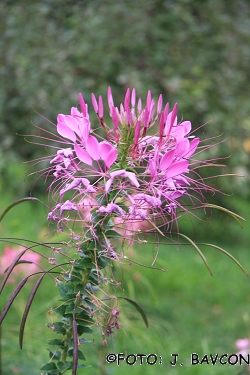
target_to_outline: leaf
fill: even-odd
[[[82,351],[80,350],[78,350],[78,359],[81,360],[86,360],[86,359]],[[73,352],[74,352],[73,348],[70,348],[68,351],[68,355],[69,357],[73,357]]]
[[[52,339],[54,340],[50,340],[48,343],[48,345],[55,346],[59,348],[64,349],[65,347],[64,342],[63,344],[62,340],[56,339]]]
[[[178,235],[184,238],[196,249],[198,253],[201,257],[207,268],[211,276],[212,276],[212,272],[204,255],[197,245],[188,237],[186,235],[179,233],[178,234]]]
[[[78,330],[78,335],[80,336],[84,333],[92,334],[93,332],[94,331],[90,328],[85,326],[80,326],[79,324],[77,328]]]
[[[34,298],[39,287],[46,273],[43,274],[43,275],[39,277],[32,290],[28,300],[23,314],[22,319],[20,326],[19,335],[19,343],[21,350],[23,345],[23,340],[25,324],[27,319],[28,314]]]
[[[57,364],[57,366],[60,371],[60,373],[66,372],[67,370],[72,369],[72,362],[65,361],[67,362],[58,361]]]
[[[112,238],[111,239],[122,237],[121,234],[120,234],[114,230],[109,230],[105,232],[105,236],[108,238]]]
[[[91,340],[87,340],[83,338],[79,338],[80,345],[81,344],[91,343],[92,341]]]
[[[54,362],[50,362],[46,364],[39,370],[44,371],[58,370],[57,369],[57,367],[55,363]]]
[[[60,334],[65,335],[66,333],[66,329],[64,327],[64,323],[60,322],[56,322],[54,323],[53,323],[50,325],[53,331]]]
[[[20,291],[27,281],[29,277],[30,276],[27,276],[20,282],[10,297],[3,311],[0,316],[0,324],[1,324],[5,317],[8,311],[16,297]]]
[[[59,360],[61,357],[61,352],[59,351],[54,351],[56,352],[50,351],[49,350],[49,355],[50,359],[55,360]]]
[[[66,301],[69,300],[69,294],[73,294],[74,290],[73,290],[72,286],[64,284],[65,283],[59,283],[57,286],[62,299],[62,300]]]
[[[139,304],[132,299],[124,296],[120,297],[117,298],[122,298],[124,299],[134,306],[141,315],[143,319],[145,324],[148,328],[149,324],[148,323],[147,317],[144,311]]]
[[[53,311],[60,315],[64,316],[65,312],[67,306],[62,304],[63,305],[60,305],[53,309]]]
[[[65,315],[72,314],[73,314],[73,312],[79,313],[83,310],[80,308],[76,308],[75,310],[75,306],[74,302],[71,302],[71,303],[67,305],[65,312]]]
[[[85,268],[89,268],[91,269],[95,267],[92,261],[89,257],[84,258],[82,257],[80,261],[75,264],[75,267],[78,268],[82,269]]]
[[[77,317],[76,319],[78,326],[82,326],[86,327],[95,322],[94,321],[93,319],[92,319],[88,316],[87,315],[85,319],[80,319]]]
[[[96,268],[100,269],[105,268],[108,264],[107,260],[103,257],[101,255],[97,260],[97,265],[98,267]]]
[[[237,260],[235,257],[228,252],[222,248],[216,245],[205,243],[201,244],[204,245],[215,248],[217,249],[225,254],[235,262],[241,269],[246,275],[246,276],[250,276],[249,275],[242,265]]]

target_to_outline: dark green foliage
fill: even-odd
[[[42,1],[35,3],[25,0],[20,3],[16,1],[0,2],[1,24],[1,55],[0,59],[2,82],[0,93],[0,114],[1,158],[0,167],[3,177],[14,176],[9,164],[20,157],[25,161],[45,154],[45,149],[27,144],[15,134],[42,134],[40,130],[33,127],[31,123],[53,130],[53,126],[37,115],[36,111],[55,123],[57,113],[69,113],[71,106],[76,106],[78,102],[77,95],[82,92],[89,105],[91,92],[106,95],[107,86],[111,85],[117,105],[121,100],[127,87],[137,87],[139,95],[145,98],[147,89],[151,89],[154,96],[162,92],[166,101],[170,101],[171,107],[175,102],[179,102],[179,118],[190,119],[196,128],[208,121],[213,121],[200,131],[202,137],[212,137],[223,133],[222,139],[228,139],[212,151],[208,151],[206,156],[211,157],[234,155],[227,163],[234,167],[250,166],[247,153],[250,136],[249,112],[250,8],[249,2],[245,0],[228,1],[222,0],[194,1],[190,0],[168,1],[143,1],[78,1],[73,3],[68,1]],[[240,184],[240,192],[244,192],[244,185]],[[12,177],[12,187],[17,187]]]

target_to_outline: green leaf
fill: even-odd
[[[67,362],[58,361],[57,364],[57,366],[61,373],[65,372],[70,369],[72,369],[72,362],[65,361]]]
[[[48,325],[54,332],[64,335],[66,334],[66,329],[64,327],[64,323],[60,322],[56,322]]]
[[[91,340],[87,340],[83,338],[80,338],[79,340],[80,344],[92,343],[92,341]]]
[[[80,283],[82,280],[82,276],[81,272],[76,271],[76,268],[80,268],[77,264],[76,262],[76,266],[73,271],[71,275],[70,281],[72,281],[70,282],[74,284],[76,283]]]
[[[89,334],[93,333],[93,330],[91,328],[83,326],[78,325],[77,328],[78,334],[80,337],[83,333],[87,333]]]
[[[66,308],[65,313],[65,315],[69,314],[73,314],[74,312],[77,313],[81,313],[82,309],[80,308],[75,308],[75,307],[74,303],[70,303]]]
[[[63,349],[65,348],[65,346],[62,341],[62,340],[57,339],[52,339],[54,340],[50,340],[48,343],[48,345],[55,346],[60,348]]]
[[[56,370],[58,371],[56,364],[54,362],[50,362],[46,364],[39,370],[44,371],[49,371]],[[56,374],[58,373],[57,371]]]
[[[89,277],[89,282],[91,282],[91,284],[96,285],[98,285],[100,281],[100,275],[97,275],[97,273],[94,269],[94,271],[92,271]]]
[[[50,359],[55,360],[59,360],[61,357],[61,352],[59,351],[54,351],[56,352],[50,351],[49,350],[49,355]]]
[[[65,311],[67,306],[66,304],[62,304],[57,307],[53,309],[53,311],[60,315],[64,316],[65,315]]]
[[[122,237],[121,234],[120,234],[114,230],[109,230],[105,232],[105,236],[108,238],[109,238],[113,239]]]
[[[74,293],[74,291],[72,286],[71,285],[67,285],[63,283],[59,283],[57,286],[62,299],[62,300],[66,301],[69,300],[69,295],[75,294]]]
[[[89,257],[82,257],[81,260],[78,261],[75,265],[76,268],[84,269],[85,268],[90,268],[90,269],[95,267],[92,261]]]
[[[78,326],[84,326],[86,327],[91,324],[94,323],[94,320],[90,318],[90,317],[86,315],[86,318],[80,318],[79,320],[78,316],[76,319]]]
[[[97,265],[99,269],[105,268],[108,264],[107,259],[101,256],[97,259]]]
[[[82,351],[78,349],[78,359],[82,360],[86,360],[86,359]],[[70,348],[68,351],[68,355],[69,357],[73,357],[73,350],[74,352],[73,348]]]

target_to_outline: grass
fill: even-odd
[[[117,264],[113,270],[117,279],[122,278],[124,291],[118,289],[115,295],[125,295],[137,301],[146,313],[149,321],[149,328],[146,327],[139,313],[124,300],[120,302],[122,327],[112,338],[107,347],[101,347],[100,331],[89,337],[94,343],[86,344],[84,352],[91,368],[79,370],[79,374],[122,375],[132,374],[143,375],[163,373],[171,375],[188,374],[186,375],[238,374],[242,368],[238,366],[215,364],[191,365],[191,353],[198,353],[201,360],[204,354],[230,354],[236,352],[235,343],[236,339],[250,336],[250,280],[230,258],[212,248],[202,248],[214,275],[209,274],[201,258],[190,245],[180,246],[161,246],[155,267],[165,268],[167,272],[146,268],[135,264],[124,266],[122,271]],[[53,305],[57,295],[53,280],[48,278],[43,281],[42,288],[38,292],[30,312],[25,330],[24,349],[20,350],[18,346],[18,329],[24,307],[33,283],[30,281],[15,301],[2,327],[2,374],[36,375],[40,373],[39,369],[47,360],[46,342],[53,337],[52,333],[46,326],[50,319],[48,312]],[[200,222],[195,223],[198,240],[203,240],[223,247],[237,258],[250,274],[249,236],[248,223],[243,231],[232,219],[223,214],[210,225],[205,226]],[[1,225],[1,236],[26,238],[43,241],[48,239],[45,219],[46,215],[42,206],[34,202],[27,202],[13,208],[6,216]],[[123,362],[119,367],[115,364],[108,364],[105,359],[106,353],[132,353],[157,354],[158,358],[155,365],[141,364],[129,365]],[[153,258],[152,247],[144,245],[132,251],[134,259],[141,263],[150,264]],[[235,203],[238,213],[250,220],[249,203],[239,199]],[[14,285],[8,285],[1,296],[1,309],[7,300]],[[185,218],[180,224],[185,233],[192,235],[192,226]],[[171,353],[179,353],[177,366],[171,366]],[[1,212],[12,199],[6,195],[5,202],[0,204]]]

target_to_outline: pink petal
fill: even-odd
[[[142,110],[142,102],[141,98],[139,98],[137,107],[138,109],[138,114],[141,114]]]
[[[71,116],[83,117],[82,116],[82,115],[76,107],[72,107],[71,110]]]
[[[112,110],[112,106],[113,108],[114,104],[112,93],[111,87],[108,87],[107,95],[109,108],[111,113]]]
[[[174,128],[172,133],[177,139],[177,141],[179,141],[183,139],[191,130],[191,122],[189,121],[184,121],[176,127]]]
[[[184,156],[185,158],[190,148],[190,143],[188,139],[186,138],[183,139],[183,140],[177,143],[176,148],[176,156],[180,158]]]
[[[147,96],[146,102],[146,106],[148,109],[149,110],[150,110],[151,102],[151,92],[149,89]]]
[[[85,164],[92,165],[92,159],[86,151],[81,148],[81,147],[76,144],[75,144],[74,148],[77,156],[79,160],[85,163]]]
[[[99,143],[99,149],[100,157],[103,161],[107,155],[113,148],[113,146],[109,143],[107,141],[103,141]]]
[[[125,111],[128,109],[130,100],[130,88],[128,88],[125,95],[124,103],[124,107]]]
[[[200,139],[198,138],[193,139],[190,143],[189,150],[189,151],[185,156],[185,158],[188,158],[193,155],[196,150],[198,145],[200,141]]]
[[[175,150],[172,150],[168,152],[162,157],[160,164],[160,169],[162,170],[166,170],[172,163],[174,159],[175,155]]]
[[[180,175],[181,173],[186,172],[189,164],[190,163],[186,160],[181,160],[183,161],[176,162],[171,165],[166,172],[167,179],[168,178],[169,178]]]
[[[160,137],[162,140],[163,134],[164,136],[165,121],[165,116],[163,111],[161,114],[159,126],[159,131]]]
[[[105,192],[108,192],[110,189],[111,185],[113,182],[113,178],[110,178],[105,184]]]
[[[163,100],[162,94],[160,94],[158,101],[157,110],[158,116],[160,113],[162,108]]]
[[[57,130],[58,134],[65,138],[69,139],[74,142],[76,141],[76,136],[74,132],[63,122],[58,122],[57,125]]]
[[[126,171],[123,169],[121,170],[117,170],[110,173],[111,178],[113,179],[118,176],[123,176]]]
[[[89,136],[86,141],[86,149],[88,153],[91,157],[91,158],[95,160],[99,160],[100,159],[99,144],[97,140],[94,136]]]
[[[83,97],[81,93],[79,93],[78,97],[79,101],[83,116],[86,117],[88,117],[88,109],[87,105],[84,101]]]
[[[177,115],[178,105],[179,104],[175,103],[171,116],[171,123],[170,130],[171,132],[171,128],[174,126],[176,126],[177,122]]]
[[[172,192],[170,193],[169,196],[170,199],[175,200],[182,196],[185,192],[185,190],[176,190],[178,191]]]
[[[70,115],[65,115],[64,118],[64,122],[69,128],[77,133],[79,127],[79,123],[77,119],[74,117]]]
[[[101,119],[103,118],[104,114],[104,108],[103,103],[102,96],[99,96],[98,103],[98,114]]]
[[[94,94],[92,92],[91,98],[92,96],[92,104],[95,112],[98,113],[98,106],[96,98]]]
[[[124,175],[124,177],[130,178],[129,179],[134,186],[139,187],[140,185],[136,177],[135,173],[131,172],[125,172]]]
[[[152,159],[150,159],[149,162],[149,168],[151,179],[154,179],[156,172],[156,164],[154,160]]]
[[[236,342],[236,347],[240,350],[248,349],[250,345],[250,340],[246,338],[244,339],[238,339]]]
[[[114,125],[115,132],[118,129],[119,119],[117,112],[117,108],[113,107],[112,106],[111,115]]]
[[[112,149],[108,154],[105,159],[103,159],[107,167],[109,167],[116,161],[118,154],[118,153],[117,149]]]
[[[134,186],[138,187],[140,186],[138,181],[137,180],[136,176],[134,172],[129,172],[123,169],[121,170],[115,171],[110,173],[111,179],[114,180],[114,178],[119,176],[129,178],[130,182],[131,181]]]
[[[88,138],[90,130],[90,122],[87,118],[83,118],[81,121],[81,124],[79,124],[79,135],[82,141],[83,139],[84,143],[85,143]]]
[[[135,127],[134,141],[134,145],[137,145],[139,140],[140,132],[140,121],[138,120]]]
[[[132,90],[131,101],[131,105],[133,109],[135,107],[136,97],[136,91],[134,87]]]

